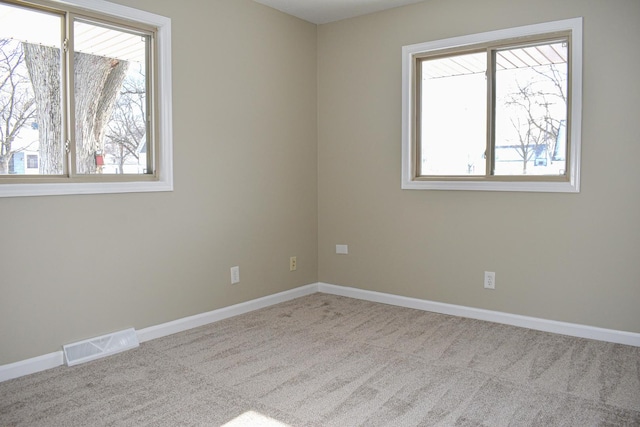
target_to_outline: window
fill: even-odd
[[[403,47],[403,140],[402,189],[420,189],[579,192],[581,109],[581,18],[567,20],[510,29],[418,44]]]
[[[27,168],[32,169],[37,169],[39,168],[38,163],[38,156],[36,155],[27,155]]]
[[[0,1],[0,196],[157,191],[172,191],[172,157],[170,19],[149,13],[99,0],[52,0]],[[16,167],[16,161],[24,162],[26,152],[26,167]]]

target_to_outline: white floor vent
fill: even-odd
[[[138,338],[135,329],[132,328],[125,330],[86,340],[62,346],[67,366],[72,366],[128,350],[139,346]]]

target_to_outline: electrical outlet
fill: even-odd
[[[484,274],[484,288],[489,289],[495,289],[495,272],[491,272],[485,271]]]
[[[295,256],[291,257],[290,258],[290,271],[295,271],[297,268],[297,260]]]
[[[240,279],[239,266],[233,266],[235,267],[231,267],[231,284],[235,284],[239,283]]]

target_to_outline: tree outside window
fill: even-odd
[[[10,174],[9,165],[14,155],[22,151],[35,152],[39,159],[38,174],[50,176],[72,176],[114,174],[144,174],[152,172],[151,159],[140,155],[142,148],[148,149],[148,57],[150,38],[148,34],[67,14],[52,12],[0,3],[0,175]],[[73,21],[73,39],[64,34],[65,20]],[[67,88],[62,82],[73,81],[73,88]],[[69,68],[63,66],[67,54],[70,59]],[[65,71],[73,72],[69,80]],[[64,127],[67,122],[72,123],[72,127]]]

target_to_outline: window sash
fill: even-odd
[[[138,35],[146,39],[145,48],[145,61],[144,65],[145,73],[145,110],[146,144],[147,148],[146,167],[147,173],[141,174],[121,174],[123,180],[138,180],[138,178],[146,175],[155,176],[155,166],[154,157],[156,143],[152,136],[154,132],[150,132],[153,126],[155,116],[152,101],[152,94],[153,68],[151,62],[151,54],[154,37],[154,32],[150,30],[144,30],[113,21],[109,21],[69,12],[67,16],[67,26],[68,42],[66,51],[67,75],[65,79],[68,83],[67,98],[68,132],[70,144],[70,152],[68,158],[69,178],[91,181],[95,180],[103,181],[119,175],[113,174],[83,174],[78,172],[78,141],[75,134],[76,113],[75,104],[76,97],[75,84],[75,23],[82,23],[116,30],[120,32]]]
[[[581,169],[580,164],[581,144],[582,100],[582,48],[583,18],[577,17],[562,20],[503,29],[402,46],[402,123],[401,188],[412,190],[454,190],[579,193]],[[566,126],[567,134],[567,149],[571,151],[566,157],[567,177],[544,176],[540,177],[531,175],[506,177],[502,176],[475,177],[471,176],[421,177],[417,175],[416,154],[416,65],[416,57],[440,53],[444,54],[489,44],[498,44],[503,40],[515,41],[537,36],[565,32],[571,34],[570,65],[569,71],[571,80],[568,101],[571,126]]]
[[[103,191],[86,191],[87,193],[102,192],[121,192],[113,190],[121,183],[132,183],[131,191],[138,191],[135,182],[152,182],[172,180],[171,171],[164,171],[162,164],[172,164],[159,157],[159,114],[157,91],[159,86],[158,67],[158,48],[157,37],[158,27],[138,21],[132,21],[114,15],[77,8],[69,4],[52,3],[46,0],[0,0],[10,6],[61,16],[60,38],[64,43],[60,52],[61,60],[60,101],[62,118],[61,129],[61,139],[68,149],[62,154],[63,168],[62,174],[0,175],[0,197],[7,196],[22,195],[16,186],[35,184],[66,184],[70,183],[87,184],[113,182],[114,186]],[[145,67],[146,115],[145,120],[146,134],[146,172],[139,174],[130,173],[118,174],[77,174],[75,129],[74,50],[74,22],[88,23],[146,37]],[[59,191],[50,186],[54,194],[72,194],[77,192],[70,186],[69,190]],[[116,10],[131,9],[123,6],[114,5],[107,7]],[[146,17],[152,16],[145,12],[139,12]],[[164,99],[170,99],[170,94],[165,94]],[[47,189],[41,194],[50,194]],[[5,195],[4,189],[11,189]],[[85,0],[91,4],[95,0]],[[161,173],[169,176],[160,177]],[[126,187],[122,187],[126,193]]]
[[[568,181],[571,174],[569,158],[571,154],[570,138],[571,120],[571,48],[571,31],[558,32],[508,40],[504,40],[459,48],[450,49],[433,53],[422,53],[414,55],[414,98],[415,111],[413,152],[415,180],[443,180],[474,181],[485,180],[508,181],[548,181],[557,182]],[[497,63],[496,56],[498,52],[507,50],[552,44],[552,43],[567,43],[568,48],[567,61],[567,83],[566,128],[567,136],[565,140],[566,160],[565,172],[561,175],[533,175],[495,174],[496,158],[496,79]],[[486,53],[486,129],[485,148],[486,158],[485,173],[481,175],[453,175],[449,174],[433,175],[423,173],[422,161],[423,153],[422,128],[423,124],[422,115],[423,108],[422,77],[423,63],[436,59],[456,57],[475,53]]]

